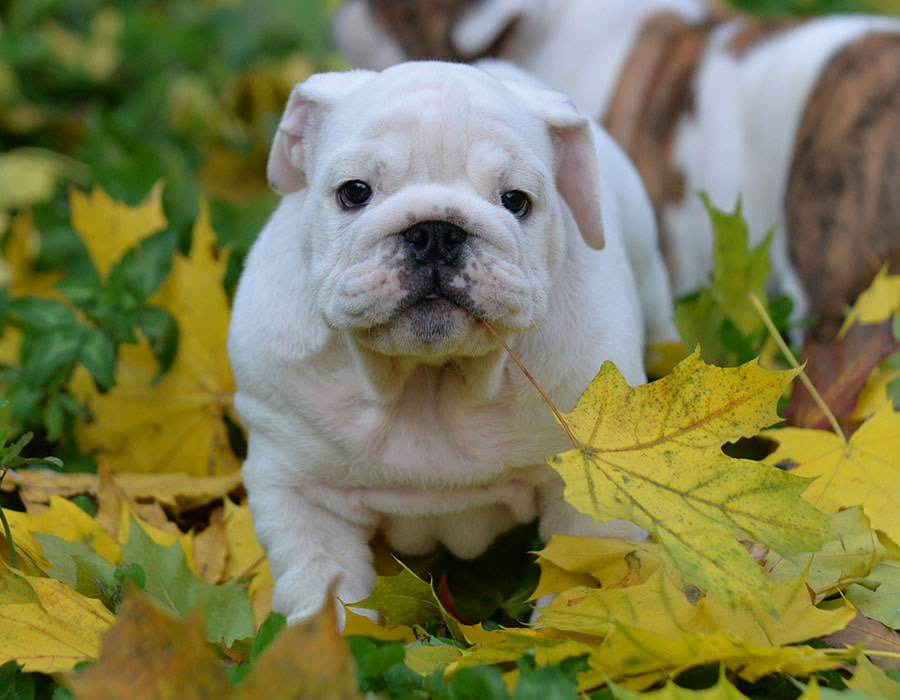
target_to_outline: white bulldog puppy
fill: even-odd
[[[426,62],[403,64],[379,73],[360,71],[316,75],[294,88],[273,145],[268,166],[269,181],[284,197],[248,255],[234,302],[228,349],[237,383],[236,407],[248,431],[248,455],[242,471],[258,537],[268,555],[275,580],[274,608],[294,623],[318,612],[335,580],[339,597],[350,604],[369,595],[376,581],[369,541],[381,529],[395,551],[418,555],[442,543],[455,555],[477,557],[501,531],[540,516],[540,533],[588,533],[640,538],[645,534],[628,522],[596,525],[564,502],[562,481],[543,459],[572,447],[548,407],[482,322],[491,323],[560,408],[568,411],[604,361],[612,360],[632,385],[643,382],[644,327],[641,304],[623,239],[634,236],[653,250],[653,214],[639,178],[621,151],[562,95],[536,85],[497,65],[491,67],[502,79],[467,65]],[[645,289],[657,289],[662,306],[670,303],[664,269],[657,255],[647,254],[648,264],[637,267]]]
[[[581,111],[600,120],[634,160],[646,184],[659,219],[661,242],[677,296],[706,283],[713,259],[710,221],[695,191],[708,191],[713,204],[730,212],[741,197],[753,245],[759,244],[772,228],[770,293],[794,297],[796,319],[811,311],[822,319],[813,332],[821,338],[834,337],[846,305],[852,303],[885,261],[900,267],[900,20],[885,17],[840,15],[806,20],[763,21],[723,10],[723,4],[702,0],[349,0],[335,20],[335,33],[341,47],[357,65],[379,68],[402,59],[431,57],[462,61],[493,55],[526,68],[545,83],[570,95]]]

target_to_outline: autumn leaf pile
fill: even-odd
[[[883,269],[850,311],[837,339],[796,350],[804,375],[778,347],[766,318],[796,342],[787,299],[766,300],[767,242],[751,252],[740,213],[709,210],[715,231],[714,269],[709,286],[678,302],[675,319],[685,344],[651,384],[630,388],[613,365],[604,365],[572,411],[556,415],[573,448],[546,461],[565,479],[568,502],[596,519],[627,518],[652,534],[645,542],[563,536],[537,543],[532,526],[503,536],[483,558],[466,563],[443,555],[397,560],[376,540],[379,583],[366,601],[345,601],[346,630],[339,636],[332,604],[309,623],[290,628],[271,609],[273,578],[254,534],[238,467],[246,444],[231,402],[234,386],[225,351],[229,303],[241,255],[273,202],[249,173],[261,172],[269,133],[291,82],[334,60],[321,47],[269,56],[265,63],[243,67],[248,51],[279,46],[283,12],[262,2],[255,13],[215,1],[182,13],[183,28],[162,32],[152,3],[92,8],[80,19],[59,8],[55,19],[37,20],[20,0],[0,25],[0,140],[34,145],[0,154],[0,229],[6,229],[0,320],[0,700],[46,698],[288,698],[569,699],[900,698],[900,277]],[[134,40],[144,59],[155,51],[147,35],[168,43],[155,57],[178,56],[166,81],[157,82],[121,47]],[[220,67],[202,68],[191,51],[192,31],[210,40],[241,35],[247,45],[223,43]],[[49,64],[63,109],[29,91],[28,77],[41,76]],[[142,70],[147,98],[110,99],[113,84]],[[300,1],[290,9],[322,23],[321,12]],[[101,106],[88,109],[78,100],[94,91]],[[380,623],[359,612],[377,610]]]

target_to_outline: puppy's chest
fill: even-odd
[[[429,483],[450,485],[483,483],[511,468],[536,464],[554,451],[563,434],[550,420],[544,420],[539,410],[523,410],[515,403],[512,388],[490,401],[479,400],[467,391],[464,381],[450,370],[428,367],[416,372],[407,382],[401,395],[385,406],[360,399],[343,403],[346,409],[332,425],[343,445],[352,445],[358,453],[362,468],[359,476],[375,485],[400,485]]]

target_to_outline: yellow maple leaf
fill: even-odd
[[[861,293],[841,327],[837,338],[843,337],[853,323],[870,324],[882,322],[890,318],[895,313],[900,312],[900,275],[888,275],[888,268],[885,264],[877,274],[868,289]]]
[[[113,563],[118,563],[121,558],[121,548],[106,532],[99,523],[74,503],[58,496],[52,496],[49,507],[41,513],[25,513],[8,510],[4,510],[15,544],[35,563],[43,568],[47,563],[43,558],[43,549],[33,537],[36,533],[53,535],[70,542],[81,541],[91,545],[98,554]]]
[[[133,207],[112,198],[101,187],[95,187],[89,196],[74,189],[70,191],[71,223],[83,241],[95,268],[100,276],[105,279],[114,263],[118,261],[126,251],[148,236],[163,229],[167,224],[162,207],[162,183],[158,183],[140,205]]]
[[[147,342],[121,346],[115,374],[116,384],[106,395],[98,393],[83,368],[77,368],[70,385],[73,395],[87,405],[93,420],[76,425],[76,436],[82,448],[106,459],[113,472],[179,472],[200,476],[228,473],[237,470],[239,462],[230,448],[225,421],[226,416],[233,417],[232,398],[234,384],[226,352],[226,341],[229,313],[227,298],[222,285],[227,259],[225,252],[218,250],[215,235],[210,224],[208,207],[204,204],[194,228],[192,249],[188,259],[176,254],[171,275],[150,301],[168,309],[176,319],[180,330],[179,347],[172,366],[156,384],[157,363]]]
[[[647,579],[660,565],[660,548],[657,543],[650,541],[637,542],[618,539],[561,535],[553,535],[543,550],[537,552],[537,563],[541,568],[541,576],[532,599],[551,593],[559,593],[570,588],[581,585],[604,588],[614,587],[636,570],[642,578]]]
[[[566,480],[565,500],[597,520],[628,519],[654,534],[662,547],[663,557],[690,583],[700,585],[731,604],[747,604],[771,608],[760,570],[732,534],[735,527],[749,533],[753,539],[780,549],[814,551],[828,532],[827,518],[798,497],[808,482],[760,463],[730,458],[721,451],[723,443],[747,437],[780,420],[774,406],[795,373],[767,371],[753,362],[734,368],[723,369],[706,365],[695,351],[663,379],[632,389],[612,363],[606,363],[571,412],[560,417],[578,448],[547,460]]]
[[[883,531],[895,542],[900,542],[900,413],[894,411],[891,405],[885,405],[859,428],[847,443],[831,432],[796,428],[768,431],[764,434],[779,443],[779,448],[765,460],[770,463],[790,466],[794,474],[817,479],[803,492],[803,498],[829,514],[853,506],[861,506],[874,529]]]
[[[749,607],[732,608],[711,596],[705,596],[694,602],[690,601],[679,583],[673,580],[672,571],[658,570],[644,584],[618,589],[575,588],[558,596],[550,607],[544,610],[539,621],[541,625],[571,633],[606,636],[620,623],[675,639],[684,634],[721,634],[758,645],[782,646],[826,635],[844,628],[855,616],[855,609],[849,605],[833,610],[819,610],[810,600],[804,576],[769,586],[778,616]]]
[[[83,596],[65,584],[53,579],[21,575],[13,570],[0,566],[0,665],[14,659],[27,672],[53,673],[71,670],[77,663],[95,658],[99,653],[101,636],[113,621],[114,617],[100,601]]]

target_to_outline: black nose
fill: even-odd
[[[456,263],[460,257],[463,247],[468,235],[464,230],[454,224],[444,221],[423,221],[415,224],[401,234],[407,243],[415,261],[419,265],[428,265],[436,263],[451,265]]]

